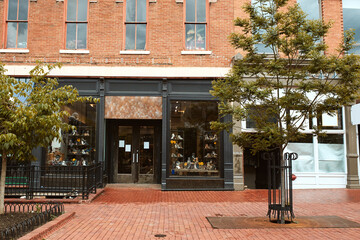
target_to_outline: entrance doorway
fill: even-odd
[[[114,142],[110,156],[110,165],[112,177],[111,182],[120,183],[160,183],[160,168],[161,160],[160,156],[161,142],[161,121],[142,121],[138,120],[126,121],[117,121],[111,120],[112,126],[108,128],[108,135],[112,135],[112,142]]]

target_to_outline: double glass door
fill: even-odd
[[[122,178],[130,182],[137,183],[139,182],[144,183],[152,183],[154,180],[154,168],[156,155],[155,150],[155,126],[118,126],[118,174],[123,176],[127,176],[127,178]]]

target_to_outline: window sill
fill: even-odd
[[[62,54],[88,54],[90,53],[89,50],[60,50],[59,53]]]
[[[181,54],[184,55],[208,55],[212,54],[212,51],[181,51]]]
[[[29,53],[29,50],[27,49],[0,49],[0,53]]]
[[[123,51],[120,51],[120,54],[129,55],[149,55],[150,53],[150,51],[138,51],[127,50]]]

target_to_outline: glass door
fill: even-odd
[[[120,174],[123,182],[142,183],[153,183],[154,179],[154,126],[119,126],[118,131],[119,140],[118,153],[118,174]]]

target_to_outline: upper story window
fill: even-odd
[[[301,8],[307,15],[307,19],[312,20],[316,20],[320,19],[320,4],[318,0],[297,0],[297,1]]]
[[[204,50],[208,47],[206,46],[207,38],[207,12],[208,0],[186,0],[186,8],[185,31],[185,48],[188,50]]]
[[[28,14],[29,0],[8,0],[8,8],[6,24],[7,24],[7,35],[6,48],[27,48],[27,42],[28,20]]]
[[[351,53],[360,54],[360,1],[356,0],[344,0],[342,1],[343,5],[343,18],[344,30],[354,29],[355,31],[355,37],[354,41],[356,42],[353,49],[352,49],[348,52]]]
[[[88,0],[67,0],[66,26],[66,49],[87,49],[87,35],[88,13]]]
[[[270,2],[266,2],[262,4],[259,1],[255,0],[251,0],[251,5],[256,8],[257,12],[262,15],[267,16],[267,14],[263,11],[263,7],[269,7]],[[263,43],[260,42],[260,43],[255,44],[256,50],[257,53],[272,54],[273,52],[272,48],[268,46],[267,46]],[[263,29],[259,29],[259,33],[262,34],[266,33],[265,32],[265,30]]]
[[[126,17],[125,26],[126,30],[125,45],[125,50],[146,50],[146,40],[147,18],[147,0],[126,0]]]

